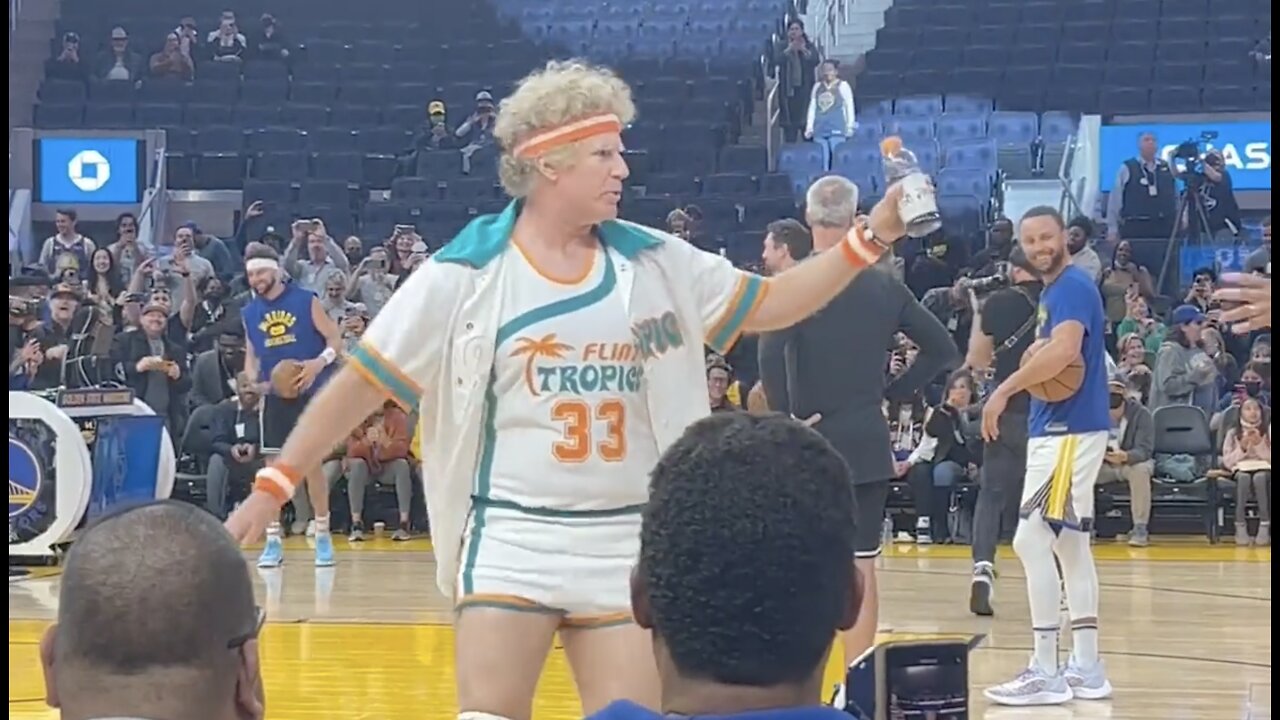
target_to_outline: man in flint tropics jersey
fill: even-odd
[[[1018,526],[1013,545],[1026,574],[1035,648],[1029,667],[1012,680],[987,690],[984,695],[994,703],[1013,706],[1058,705],[1073,700],[1102,700],[1112,693],[1098,651],[1098,580],[1091,545],[1095,485],[1107,452],[1110,426],[1107,356],[1105,346],[1105,320],[1101,295],[1091,276],[1071,263],[1063,219],[1055,209],[1036,206],[1023,215],[1020,228],[1020,246],[1045,285],[1040,299],[1038,338],[1027,351],[1021,368],[1000,384],[987,401],[983,414],[983,434],[989,442],[999,438],[999,420],[1013,396],[1060,376],[1074,361],[1084,361],[1083,383],[1075,393],[1058,403],[1032,399],[1028,432],[1027,465]],[[1058,638],[1061,586],[1065,583],[1074,648],[1065,669],[1059,666]]]
[[[478,218],[410,276],[376,317],[345,365],[309,406],[275,464],[260,473],[254,492],[227,524],[238,539],[256,538],[297,486],[302,469],[321,457],[388,398],[420,412],[426,496],[440,591],[454,603],[458,700],[463,720],[527,720],[547,652],[558,634],[587,713],[624,698],[656,706],[660,691],[649,635],[633,623],[628,579],[640,546],[640,515],[648,500],[648,475],[660,456],[689,425],[710,414],[703,343],[723,353],[741,333],[786,328],[819,310],[904,234],[894,187],[837,248],[765,280],[669,234],[616,219],[626,178],[622,130],[636,115],[629,87],[611,71],[579,61],[554,61],[527,77],[502,104],[493,130],[500,145],[499,177],[513,201],[502,214]]]

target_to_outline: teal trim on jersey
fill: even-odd
[[[478,497],[471,498],[475,506],[481,506],[501,510],[508,510],[540,518],[569,518],[590,519],[624,517],[639,514],[644,510],[645,504],[638,504],[609,509],[587,510],[567,510],[528,506],[510,501]]]
[[[764,279],[757,275],[748,275],[744,292],[728,321],[723,326],[711,340],[710,344],[713,349],[722,352],[727,351],[730,345],[738,336],[752,309],[758,301],[763,290]]]
[[[522,205],[521,201],[516,200],[511,202],[501,214],[481,216],[472,221],[451,241],[443,248],[432,256],[431,260],[467,265],[473,268],[482,268],[498,257],[507,249],[514,226]],[[634,259],[640,252],[660,245],[664,240],[660,236],[641,227],[609,219],[596,227],[600,238],[605,246],[617,251],[628,259]]]
[[[399,401],[402,407],[409,408],[416,408],[420,400],[420,394],[405,379],[376,355],[372,353],[360,343],[349,354],[348,359],[367,371],[379,384]]]
[[[471,541],[464,563],[462,577],[464,594],[473,594],[473,575],[481,540],[490,486],[496,439],[495,415],[497,401],[495,387],[497,376],[493,367],[486,387],[482,449],[475,482],[475,517]],[[604,275],[595,287],[580,294],[533,309],[514,318],[499,328],[494,345],[495,350],[512,337],[532,325],[587,308],[608,297],[616,288],[616,274],[609,253],[604,253],[605,263]]]

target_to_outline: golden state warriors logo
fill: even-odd
[[[43,481],[43,471],[33,451],[24,443],[10,436],[9,441],[9,474],[10,478],[9,515],[11,520],[21,516],[30,510],[36,503]]]
[[[639,392],[643,372],[638,361],[639,355],[635,343],[587,342],[580,351],[572,345],[561,342],[553,332],[540,338],[518,337],[509,357],[525,359],[524,382],[531,396],[536,397],[550,393],[581,395],[598,393]]]
[[[298,319],[290,312],[283,310],[273,310],[268,312],[258,326],[265,336],[265,347],[270,348],[278,347],[294,343],[297,339],[293,332],[293,328]]]

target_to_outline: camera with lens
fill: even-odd
[[[1204,158],[1207,150],[1204,146],[1209,142],[1218,138],[1219,134],[1215,131],[1203,131],[1198,138],[1189,138],[1175,147],[1170,158],[1170,162],[1182,161],[1184,177],[1190,182],[1204,179]]]
[[[1009,262],[1002,262],[997,264],[995,273],[990,276],[961,278],[957,284],[957,288],[963,291],[968,291],[980,297],[985,296],[1012,285]]]
[[[11,295],[9,297],[9,315],[13,318],[32,318],[36,317],[40,314],[41,306],[41,300]]]

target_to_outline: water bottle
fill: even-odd
[[[905,147],[900,137],[892,136],[881,141],[881,149],[886,188],[901,182],[903,190],[898,209],[908,236],[919,239],[939,230],[942,225],[941,217],[937,206],[936,193],[931,180],[921,169],[915,154]]]

